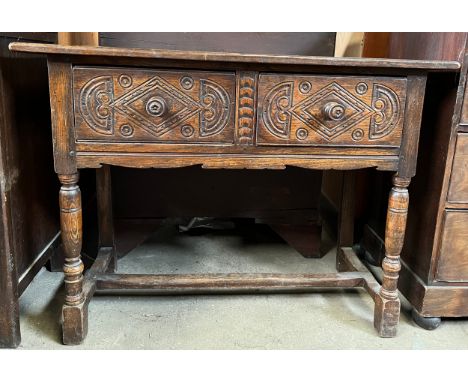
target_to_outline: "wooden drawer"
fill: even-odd
[[[458,133],[454,157],[447,200],[453,203],[468,203],[468,134],[464,133]]]
[[[465,89],[464,98],[463,102],[461,115],[460,124],[467,125],[468,125],[468,85]]]
[[[166,71],[131,69],[108,69],[75,67],[73,71],[73,83],[76,141],[191,143],[199,142],[234,143],[234,111],[236,80],[235,73],[192,71]]]
[[[438,263],[436,274],[436,279],[440,281],[457,282],[468,282],[468,211],[456,210],[446,210],[444,217]]]
[[[349,77],[260,74],[258,92],[257,145],[295,145],[380,146],[397,147],[401,144],[406,95],[406,79],[383,77]]]

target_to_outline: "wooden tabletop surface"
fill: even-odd
[[[82,46],[67,46],[51,44],[13,42],[9,45],[10,51],[55,55],[89,56],[149,58],[172,60],[243,63],[276,64],[342,67],[385,68],[418,69],[428,71],[460,71],[461,64],[456,61],[410,60],[372,58],[344,58],[289,55],[268,55],[233,53],[217,52],[185,51],[158,49],[146,49]]]

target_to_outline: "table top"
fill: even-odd
[[[269,55],[217,52],[185,51],[158,49],[146,49],[82,46],[68,46],[52,44],[46,44],[14,42],[9,45],[10,51],[55,55],[79,56],[132,58],[174,60],[186,61],[209,62],[249,63],[275,65],[296,65],[350,68],[356,67],[363,68],[395,68],[428,71],[459,71],[462,65],[456,61],[412,60],[369,58],[348,58],[287,55]]]

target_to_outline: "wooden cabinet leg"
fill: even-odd
[[[82,236],[82,222],[81,193],[77,183],[79,178],[78,173],[68,175],[58,175],[62,184],[59,195],[62,240],[65,254],[64,268],[65,296],[65,300],[62,311],[62,316],[63,340],[64,344],[78,344],[82,342],[86,335],[87,331],[87,310],[84,303],[83,286],[83,272],[84,268],[81,258]]]
[[[385,257],[382,264],[383,272],[383,279],[381,288],[378,296],[376,296],[374,318],[374,325],[381,337],[395,337],[400,314],[400,302],[397,287],[399,272],[401,268],[400,255],[403,246],[406,224],[409,200],[409,196],[407,188],[410,182],[410,178],[403,178],[396,175],[393,178],[393,187],[390,193],[387,214],[385,238]]]
[[[354,216],[355,194],[355,175],[354,171],[344,171],[343,174],[341,198],[341,202],[339,210],[337,230],[337,244],[336,267],[339,272],[346,271],[348,270],[341,251],[341,247],[352,247],[354,243]]]
[[[115,248],[113,218],[112,200],[111,179],[110,165],[103,165],[102,168],[96,169],[96,181],[97,203],[98,212],[99,234],[99,248],[108,247],[113,248],[113,253],[111,261],[108,271],[115,272],[117,269],[117,261]]]

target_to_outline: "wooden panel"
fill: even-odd
[[[468,280],[468,211],[456,210],[445,210],[444,221],[442,232],[442,237],[436,277],[438,281],[467,282]]]
[[[457,134],[457,139],[452,170],[447,200],[453,203],[468,203],[468,134]]]
[[[75,68],[73,74],[76,136],[77,141],[136,142],[167,142],[200,143],[207,142],[234,143],[234,110],[236,81],[234,73],[216,73],[197,71],[164,71],[117,69]]]
[[[264,54],[286,54],[320,56],[333,56],[336,32],[279,33],[273,32],[246,32],[234,33],[212,32],[116,32],[99,32],[100,46],[122,47],[188,50],[215,51]]]
[[[99,39],[98,32],[58,32],[58,44],[65,45],[86,45],[95,46],[99,45]]]
[[[387,57],[402,59],[447,60],[456,60],[462,62],[465,49],[465,45],[467,40],[467,34],[464,32],[460,33],[446,32],[392,32],[390,37]],[[368,55],[368,57],[377,57],[373,55]]]
[[[56,177],[53,170],[52,141],[50,126],[50,107],[48,93],[46,61],[44,57],[34,57],[9,52],[8,43],[24,39],[44,41],[53,40],[56,34],[36,33],[2,33],[0,38],[0,217],[0,347],[17,347],[20,342],[20,335],[18,297],[54,251],[47,249],[59,230],[56,192],[57,188]]]
[[[465,89],[465,91],[462,109],[461,118],[460,123],[464,125],[468,125],[468,89]]]
[[[174,216],[182,217],[199,216],[234,217],[255,217],[280,220],[302,224],[315,220],[321,180],[321,172],[289,167],[281,171],[231,170],[204,170],[199,167],[188,167],[177,169],[148,169],[137,171],[126,168],[112,168],[112,182],[119,185],[118,192],[113,193],[116,218],[144,218]]]
[[[402,126],[405,104],[406,79],[356,77],[298,76],[271,74],[261,74],[259,78],[257,138],[258,145],[320,145],[385,146],[396,147],[401,144]]]
[[[46,258],[40,256],[59,231],[57,197],[58,183],[53,168],[52,141],[46,59],[14,54],[8,52],[8,43],[18,39],[8,38],[0,38],[0,70],[1,74],[0,97],[4,103],[5,111],[0,119],[1,145],[5,147],[8,158],[1,173],[6,183],[9,196],[4,196],[11,208],[11,220],[7,221],[13,234],[12,252],[16,258],[18,278],[25,278],[30,282],[36,273],[30,273],[32,264],[44,264]]]
[[[21,43],[11,43],[9,47],[11,51],[64,56],[72,56],[75,64],[81,63],[113,66],[121,64],[140,67],[168,66],[172,69],[187,66],[200,68],[204,70],[234,68],[251,68],[253,63],[257,69],[270,67],[270,71],[285,71],[298,73],[305,70],[316,72],[336,72],[349,74],[356,73],[370,73],[383,75],[388,74],[406,74],[424,71],[437,72],[451,72],[460,70],[461,64],[455,61],[409,60],[372,59],[352,58],[335,58],[311,56],[289,55],[275,55],[241,54],[225,52],[208,52],[153,49],[135,49],[83,46],[67,46],[51,44]],[[159,60],[156,64],[155,59]]]

